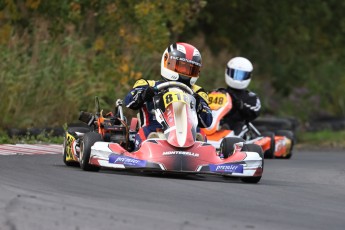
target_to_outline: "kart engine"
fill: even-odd
[[[122,125],[120,121],[118,119],[114,118],[109,118],[111,119],[105,119],[103,123],[102,124],[104,131],[104,141],[109,142],[117,143],[122,145],[127,143],[128,141],[127,131],[127,127]]]

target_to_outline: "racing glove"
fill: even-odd
[[[154,98],[155,92],[153,87],[148,87],[141,93],[141,97],[143,101],[148,101],[152,100],[153,96]]]
[[[209,127],[211,124],[213,119],[211,111],[207,103],[199,94],[196,93],[192,95],[195,97],[196,101],[196,110],[198,118],[198,126],[204,128]]]

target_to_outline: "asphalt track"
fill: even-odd
[[[82,171],[78,168],[64,166],[61,155],[18,155],[0,156],[0,230],[42,229],[47,230],[61,229],[66,230],[103,229],[139,229],[143,230],[162,229],[166,230],[213,229],[245,229],[249,230],[266,229],[282,230],[289,229],[329,229],[336,230],[345,229],[345,151],[334,150],[324,151],[314,151],[298,150],[290,160],[266,160],[263,178],[259,184],[245,184],[238,181],[212,176],[195,176],[185,177],[173,176],[145,175],[134,172],[127,173],[105,170],[95,173]]]

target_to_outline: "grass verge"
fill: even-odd
[[[302,147],[306,147],[313,148],[317,147],[326,148],[338,148],[345,149],[345,130],[339,131],[325,130],[321,130],[323,131],[313,132],[304,132],[298,133],[298,145]]]

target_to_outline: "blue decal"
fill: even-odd
[[[146,165],[146,161],[145,160],[141,160],[125,156],[115,154],[111,154],[109,157],[109,163],[118,164],[122,164],[126,166],[143,167],[147,166]]]
[[[216,164],[211,164],[209,165],[210,171],[214,172],[227,173],[243,173],[243,165],[239,164],[222,164],[214,165]]]

